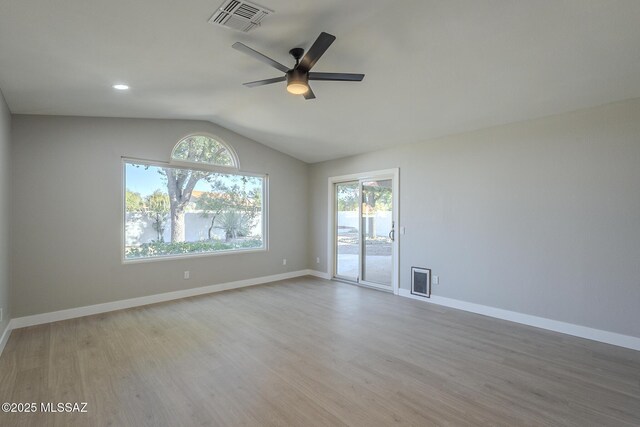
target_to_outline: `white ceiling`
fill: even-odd
[[[13,113],[127,117],[205,119],[221,125],[305,161],[315,162],[460,132],[549,115],[640,96],[640,0],[602,0],[402,0],[262,0],[258,2],[276,11],[259,29],[247,34],[211,25],[207,21],[222,0],[63,0],[0,0],[0,86]],[[337,39],[313,71],[366,73],[363,83],[312,82],[317,99],[310,102],[287,93],[283,84],[247,89],[240,83],[279,76],[279,72],[231,48],[238,40],[289,66],[293,62],[286,52],[295,45],[308,48],[322,30],[337,35]],[[127,82],[133,89],[121,94],[110,87],[117,82]]]

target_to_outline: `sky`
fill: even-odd
[[[129,163],[125,163],[126,170],[126,189],[140,194],[143,198],[158,189],[165,193],[167,192],[166,184],[163,180],[159,172],[160,168],[155,166],[134,165]],[[197,191],[210,191],[210,186],[206,181],[202,180],[196,184],[195,189]]]

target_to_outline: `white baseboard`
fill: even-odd
[[[328,273],[308,269],[291,272],[201,287],[182,290],[99,304],[16,318],[11,320],[0,337],[0,356],[8,340],[12,329],[15,329],[102,313],[189,297],[262,284],[282,280],[309,275],[325,279],[332,279]],[[471,312],[566,334],[636,350],[640,350],[640,338],[568,323],[478,304],[432,295],[429,299],[413,295],[406,289],[400,289],[398,295],[422,301]]]
[[[309,275],[320,278],[330,280],[332,279],[331,275],[328,273],[310,269],[307,270],[307,275]]]
[[[189,297],[256,285],[303,276],[308,275],[312,275],[311,270],[302,270],[280,274],[260,277],[213,285],[170,292],[128,299],[93,305],[27,316],[12,319],[10,323],[11,329],[14,329],[48,323],[102,313],[184,298]]]
[[[434,304],[458,309],[474,313],[536,327],[609,344],[636,350],[640,350],[640,338],[592,328],[521,313],[449,298],[431,295],[431,298],[426,298],[414,295],[407,289],[400,289],[400,296],[406,297]]]
[[[0,357],[2,353],[6,344],[7,343],[11,333],[12,329],[12,323],[10,320],[5,328],[5,329],[0,338]]]

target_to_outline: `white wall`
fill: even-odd
[[[10,238],[9,234],[10,226],[9,222],[10,202],[10,147],[11,125],[11,114],[0,91],[0,306],[3,310],[3,318],[0,322],[0,337],[4,331],[11,316],[10,307],[10,291],[9,252],[10,254],[9,244]]]
[[[12,243],[13,317],[17,317],[94,304],[305,269],[307,265],[307,164],[210,123],[201,121],[121,119],[14,115],[12,141],[13,215],[12,226],[14,239]],[[220,137],[236,149],[243,171],[269,173],[269,252],[212,256],[122,265],[121,260],[122,230],[122,156],[167,162],[174,144],[182,137],[193,132],[208,132]],[[183,270],[190,270],[191,280],[183,280]],[[287,266],[282,265],[282,258],[287,258]]]
[[[392,211],[376,211],[373,215],[373,221],[375,225],[374,229],[376,237],[384,237],[388,236],[392,228]],[[337,217],[337,224],[340,226],[351,227],[357,230],[361,224],[361,219],[358,211],[339,211]]]
[[[312,165],[309,180],[310,208],[309,265],[326,272],[327,206],[328,177],[396,167],[400,167],[400,226],[406,226],[406,235],[400,236],[401,270],[401,288],[410,288],[410,266],[430,267],[440,278],[440,285],[434,286],[433,294],[633,336],[640,337],[640,99],[629,101],[552,117],[478,131]],[[315,263],[315,257],[321,257],[321,265]],[[399,129],[398,140],[404,139]]]
[[[126,214],[127,228],[125,236],[125,245],[137,245],[158,240],[157,232],[154,228],[154,220],[145,215],[135,214]],[[185,241],[194,242],[208,240],[209,236],[208,230],[211,224],[211,217],[205,217],[199,212],[185,212],[184,218],[185,230]],[[257,215],[254,221],[254,225],[250,230],[250,235],[259,236],[262,234],[262,226],[261,215]],[[224,229],[214,227],[211,231],[212,238],[219,240],[224,241],[226,237],[226,233]],[[170,220],[167,220],[164,231],[162,235],[165,242],[171,242],[171,235]]]

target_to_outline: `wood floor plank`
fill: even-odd
[[[88,402],[88,414],[0,414],[0,425],[39,426],[320,426],[457,425],[538,426],[640,426],[640,352],[634,351],[340,283],[307,277],[15,330],[0,359],[0,401],[5,402]]]

